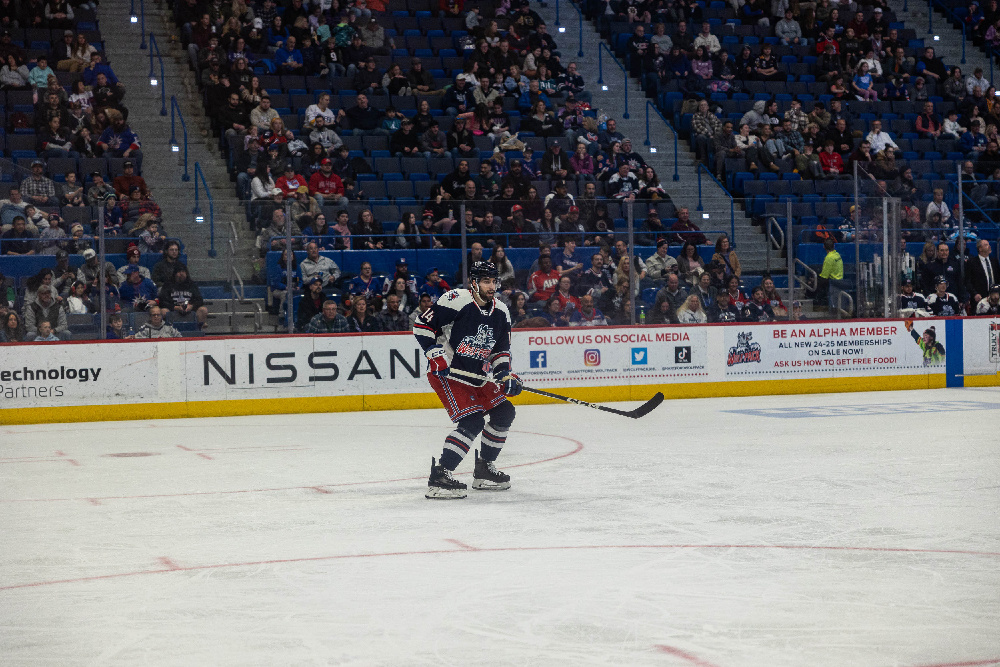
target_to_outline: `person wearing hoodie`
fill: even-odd
[[[185,318],[193,313],[197,319],[200,329],[205,329],[208,311],[197,285],[189,278],[186,265],[178,265],[175,269],[173,279],[164,285],[159,291],[159,303],[162,309],[168,312],[172,312],[174,318]]]
[[[149,321],[140,327],[134,337],[137,339],[154,339],[177,338],[183,337],[181,333],[169,324],[164,322],[163,316],[164,310],[158,307],[154,307],[149,310]]]
[[[740,121],[740,125],[746,124],[750,126],[751,130],[755,130],[760,125],[765,125],[769,124],[769,120],[765,115],[766,102],[762,100],[758,100],[753,105],[752,109],[744,114]]]

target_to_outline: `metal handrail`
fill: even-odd
[[[644,142],[644,146],[651,146],[650,135],[649,110],[651,107],[669,129],[673,135],[674,145],[674,168],[673,181],[679,181],[678,160],[678,135],[676,131],[663,115],[659,109],[649,100],[647,100],[645,109],[646,123],[646,138]],[[651,149],[652,153],[655,149]]]
[[[206,198],[208,199],[209,207],[210,245],[208,256],[214,258],[217,254],[214,247],[214,201],[212,196],[203,171],[200,166],[200,162],[195,161],[194,166],[195,194],[194,207],[192,212],[196,215],[195,222],[204,222],[201,213],[199,202],[199,177],[204,188]]]
[[[575,9],[578,14],[579,24],[578,28],[579,44],[577,57],[580,58],[584,57],[583,44],[583,15],[576,3],[570,0],[570,5]],[[557,20],[556,24],[558,27],[558,16],[559,0],[556,0],[556,4]]]
[[[837,304],[837,311],[838,319],[840,319],[841,313],[845,314],[847,318],[851,318],[854,311],[854,298],[845,290],[838,291]],[[843,309],[842,304],[845,296],[849,302],[847,311]]]
[[[175,130],[175,114],[179,118],[182,129],[183,135],[184,171],[182,177],[182,181],[189,181],[190,177],[188,171],[188,136],[185,121],[175,95],[171,95],[170,101],[171,131],[170,144],[173,151],[179,149],[176,139]]]
[[[698,181],[699,204],[696,210],[703,211],[702,198],[701,173],[703,169],[730,200],[730,220],[731,224],[730,243],[735,245],[735,204],[733,196],[725,187],[705,165],[699,162],[696,170]]]
[[[612,60],[621,70],[623,74],[624,86],[624,111],[621,118],[630,119],[628,108],[628,72],[622,63],[620,63],[613,52],[603,42],[599,42],[598,58],[599,60],[599,75],[598,84],[603,84],[603,64],[602,51],[607,51]]]
[[[796,274],[795,279],[797,280],[810,291],[815,291],[818,286],[818,280],[819,276],[817,272],[810,267],[801,260],[797,258],[794,261],[797,266],[801,266],[805,271],[807,275],[806,278],[813,278],[811,283],[806,279]]]
[[[151,30],[149,33],[149,59],[150,63],[149,72],[149,77],[151,85],[159,85],[161,92],[161,107],[160,116],[166,116],[167,112],[165,86],[165,77],[164,62],[154,35]],[[154,74],[154,50],[156,59],[159,61],[160,71],[160,76],[159,80],[155,79]]]
[[[774,249],[779,251],[785,248],[785,234],[781,227],[773,217],[769,217],[767,221],[767,228],[768,226],[767,234],[770,240],[774,245]],[[776,229],[780,235],[780,242],[771,232],[772,227]]]
[[[139,48],[143,50],[147,48],[146,40],[145,23],[144,0],[139,0],[140,8],[141,23],[140,27],[141,41]],[[133,24],[140,21],[140,17],[136,15],[135,8],[135,0],[131,0],[130,5],[130,20]]]

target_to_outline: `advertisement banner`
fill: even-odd
[[[153,344],[113,345],[50,345],[32,346],[0,346],[0,396],[5,410],[35,407],[42,405],[52,407],[109,403],[130,403],[156,400],[158,396],[157,346]]]
[[[788,323],[725,326],[724,350],[714,351],[725,355],[725,378],[754,380],[926,373],[933,367],[944,373],[946,346],[944,320],[919,320],[911,321]]]
[[[996,378],[996,374],[1000,371],[1000,317],[967,319],[963,321],[963,344],[964,358],[963,371],[966,376],[966,384],[970,383],[970,377]]]
[[[527,382],[564,386],[615,383],[652,384],[705,381],[708,377],[707,360],[707,327],[655,327],[608,329],[557,329],[549,331],[515,332],[512,348],[512,354],[518,374]]]

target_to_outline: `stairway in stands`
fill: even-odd
[[[692,220],[703,229],[730,232],[730,196],[702,171],[701,180],[701,199],[703,210],[698,212],[699,192],[697,164],[693,150],[684,139],[678,141],[677,168],[679,180],[674,182],[674,135],[654,112],[651,103],[649,114],[649,137],[656,154],[643,145],[646,135],[646,98],[637,81],[630,77],[627,82],[629,119],[624,119],[624,76],[607,51],[603,52],[603,78],[607,91],[597,84],[599,68],[598,45],[604,43],[594,25],[584,19],[583,26],[583,57],[577,57],[579,50],[579,18],[575,8],[565,0],[560,3],[560,21],[563,32],[555,25],[555,2],[549,2],[547,7],[531,6],[545,21],[560,50],[562,63],[577,62],[579,70],[593,96],[592,106],[602,110],[617,121],[619,131],[632,140],[633,146],[656,171],[665,189],[677,207],[688,206]],[[743,212],[741,199],[735,200],[735,245],[745,272],[761,272],[765,270],[766,241],[759,228],[753,226]],[[645,218],[645,211],[637,207],[635,214],[637,225]]]
[[[130,0],[103,0],[98,11],[108,48],[115,56],[115,72],[128,89],[124,103],[130,110],[129,122],[140,138],[143,154],[143,175],[161,208],[168,233],[183,240],[193,278],[200,283],[225,284],[224,290],[210,290],[208,294],[227,297],[232,266],[245,282],[252,273],[254,235],[246,227],[245,214],[210,132],[194,79],[187,66],[187,55],[171,37],[175,32],[166,3],[146,2],[146,29],[154,34],[164,61],[164,78],[153,87],[148,76],[150,49],[140,49],[140,27],[129,20]],[[208,333],[254,332],[257,307],[263,303],[262,299],[236,305],[231,314],[229,298],[206,298],[210,312]],[[171,137],[170,95],[175,95],[187,125],[191,181],[183,181],[183,152],[173,153],[169,142]],[[199,183],[204,223],[196,223],[194,212],[194,164],[200,164],[214,200],[215,258],[209,255],[211,245],[207,201]],[[161,85],[166,87],[168,116],[161,116]],[[183,137],[178,120],[175,126],[178,143]],[[159,62],[154,58],[154,74],[159,81]],[[230,240],[237,251],[232,254]],[[233,239],[232,226],[238,231]]]

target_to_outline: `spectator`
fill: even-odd
[[[135,335],[135,339],[154,339],[177,338],[183,337],[181,333],[169,324],[164,321],[164,310],[155,306],[149,309],[149,321],[141,326]]]
[[[580,304],[577,310],[570,315],[569,326],[603,326],[607,325],[607,321],[603,313],[598,309],[594,307],[594,297],[590,294],[585,294],[579,298]]]
[[[124,305],[128,304],[136,311],[145,311],[150,304],[157,304],[157,286],[149,279],[143,276],[138,266],[128,266],[124,273],[125,278],[119,286],[119,295]]]
[[[208,309],[204,305],[204,301],[198,287],[188,276],[187,268],[182,265],[176,267],[173,279],[161,288],[159,294],[159,305],[164,312],[171,312],[175,318],[185,318],[193,313],[200,329],[204,330],[207,326]]]
[[[668,276],[679,272],[678,262],[673,257],[668,254],[669,244],[665,237],[656,241],[656,252],[645,261],[647,274],[654,283],[662,284],[667,280]]]
[[[420,288],[420,292],[429,294],[434,303],[445,293],[451,289],[447,282],[441,278],[437,268],[432,268],[425,276],[426,282]]]
[[[44,164],[43,160],[34,160],[31,165],[31,175],[21,182],[20,191],[26,202],[35,204],[39,206],[60,206],[53,181],[43,176]]]
[[[944,195],[942,188],[934,188],[932,195],[932,201],[926,206],[925,219],[929,221],[934,213],[939,214],[941,224],[945,225],[951,217],[951,213],[949,205],[943,201]]]
[[[390,293],[385,300],[385,307],[378,317],[380,321],[380,330],[386,332],[392,332],[409,331],[411,328],[409,319],[405,313],[400,308],[401,301],[399,296],[394,293]]]
[[[390,142],[390,150],[396,157],[415,157],[420,155],[421,151],[420,139],[417,134],[413,131],[413,123],[408,119],[404,119],[399,130],[392,135]]]
[[[451,132],[447,134],[448,150],[456,157],[478,157],[479,153],[475,146],[475,142],[472,132],[466,129],[466,119],[459,117],[454,120]],[[464,182],[462,187],[464,190]]]
[[[681,207],[677,212],[678,219],[671,228],[674,233],[674,238],[676,243],[682,243],[689,241],[696,245],[702,245],[707,244],[707,239],[698,226],[691,221],[689,215],[689,211],[687,207]]]
[[[793,18],[793,14],[790,9],[786,9],[784,13],[784,18],[775,25],[775,34],[779,39],[783,45],[788,46],[798,45],[802,41],[803,35],[800,24]]]
[[[704,261],[699,254],[697,246],[690,241],[686,241],[683,246],[678,261],[678,276],[687,283],[692,286],[698,283],[700,275],[705,272],[705,265]]]
[[[677,322],[676,312],[687,299],[688,295],[687,291],[680,287],[680,281],[677,273],[668,273],[666,283],[657,293],[654,305],[654,311],[659,311],[662,303],[665,302],[668,304],[667,312],[668,316],[668,321],[675,323]]]
[[[369,135],[388,136],[389,132],[381,127],[382,113],[369,105],[368,97],[364,94],[359,94],[356,99],[356,105],[345,111],[341,109],[338,113],[338,119],[346,117],[350,122],[355,134],[363,136]]]
[[[2,315],[3,319],[3,324],[0,328],[0,342],[24,342],[26,338],[26,334],[25,329],[20,317],[15,312],[4,310]]]
[[[382,74],[376,68],[376,62],[373,57],[369,57],[364,63],[364,66],[359,68],[356,73],[353,80],[353,87],[360,93],[364,93],[366,96],[386,94],[382,87]]]
[[[556,295],[552,295],[546,302],[540,316],[548,322],[549,326],[558,327],[569,327],[570,313],[575,309],[571,306],[567,309],[563,309],[560,305],[560,300]]]
[[[707,100],[701,100],[698,104],[697,112],[693,114],[691,121],[691,130],[694,135],[696,157],[701,160],[707,165],[709,147],[722,129],[722,124],[717,116],[709,111],[709,106]]]
[[[629,324],[631,320],[632,303],[630,296],[630,278],[626,275],[621,275],[616,280],[614,288],[606,290],[601,297],[599,304],[608,324],[621,325]]]
[[[765,296],[764,289],[759,285],[753,288],[750,301],[744,305],[742,313],[741,321],[750,322],[767,322],[774,321],[775,317],[772,309]]]
[[[178,241],[174,240],[168,240],[165,245],[162,259],[154,265],[151,274],[151,278],[156,285],[161,286],[173,278],[178,266],[186,266],[179,260],[180,250],[180,245]]]
[[[607,188],[607,192],[609,196],[615,199],[626,200],[634,200],[638,194],[641,187],[639,180],[630,170],[629,166],[626,162],[622,162],[618,167],[618,171],[608,180]]]
[[[51,286],[43,284],[39,286],[36,300],[30,303],[26,303],[24,308],[26,335],[26,340],[33,340],[39,333],[39,326],[43,321],[50,322],[51,332],[60,340],[71,340],[67,322],[66,313],[61,303],[56,299]]]
[[[335,300],[329,299],[322,302],[322,312],[315,314],[308,322],[304,329],[306,333],[316,334],[327,333],[349,333],[354,331],[347,319],[342,315],[338,313],[338,305]],[[360,301],[364,302],[363,297]]]
[[[697,294],[690,294],[676,311],[676,318],[678,322],[682,324],[691,323],[697,323],[702,324],[708,321],[707,315],[701,304],[701,300]]]
[[[296,330],[301,333],[305,333],[310,321],[313,317],[322,313],[323,305],[329,298],[323,291],[323,286],[322,279],[318,277],[313,277],[312,279],[304,282],[304,293],[298,305],[296,315]]]
[[[50,322],[46,320],[43,320],[38,323],[37,334],[33,340],[33,342],[58,342],[60,339],[53,332],[52,326]]]
[[[433,305],[432,297],[428,293],[424,292],[420,295],[418,304],[409,317],[411,328],[417,319]]]
[[[771,45],[765,43],[762,47],[761,55],[755,61],[754,69],[757,80],[772,81],[783,81],[786,77],[786,73],[778,69],[778,65],[776,57],[771,53],[772,49]]]
[[[420,145],[424,156],[430,158],[437,158],[444,157],[448,154],[449,148],[447,135],[440,131],[438,120],[432,120],[428,128],[420,137]]]
[[[109,109],[106,114],[110,124],[101,135],[98,144],[105,152],[105,157],[122,158],[132,158],[141,170],[142,154],[138,137],[132,129],[127,125],[121,112],[114,109]]]
[[[262,134],[270,130],[271,122],[275,119],[281,119],[276,110],[271,108],[271,101],[268,94],[264,91],[261,95],[260,103],[250,112],[250,123]]]
[[[829,178],[835,178],[843,172],[844,168],[843,161],[839,153],[834,152],[834,140],[827,140],[824,147],[824,151],[820,154],[819,158],[824,174]]]
[[[538,265],[538,270],[531,274],[528,281],[528,297],[531,302],[547,301],[555,292],[558,287],[561,276],[560,272],[553,268],[551,256],[547,254],[544,254],[539,256]]]
[[[976,310],[976,315],[991,315],[993,316],[1000,315],[1000,284],[996,284],[991,286],[987,297],[979,301]],[[0,331],[0,335],[2,335],[3,331]]]
[[[134,269],[138,270],[144,279],[152,279],[151,271],[146,267],[140,265],[141,256],[141,252],[137,246],[133,245],[128,248],[126,255],[128,262],[117,270],[120,282],[124,282],[127,278],[129,273]]]
[[[445,94],[443,99],[443,103],[446,113],[453,116],[470,111],[475,107],[474,93],[468,86],[464,78],[459,77],[454,84]],[[537,81],[535,84],[537,89]]]
[[[300,264],[300,270],[303,282],[307,285],[313,278],[320,277],[323,289],[339,280],[341,272],[336,263],[328,257],[319,255],[319,246],[313,242],[305,244],[306,256]]]
[[[35,248],[35,237],[27,230],[24,216],[18,215],[13,220],[12,227],[6,232],[0,235],[0,247],[3,255],[33,255],[37,252]]]
[[[725,289],[717,293],[713,307],[707,313],[709,322],[715,323],[722,322],[735,322],[740,320],[740,312],[737,306],[731,302],[730,295]]]
[[[930,77],[937,83],[943,83],[949,74],[949,70],[940,59],[935,56],[935,51],[931,46],[925,49],[924,56],[917,63],[916,68],[916,72],[926,77]]]
[[[352,313],[347,319],[351,330],[357,333],[372,333],[382,331],[380,321],[375,315],[368,312],[368,303],[366,299],[363,295],[357,295],[352,300],[352,304],[353,308]]]

